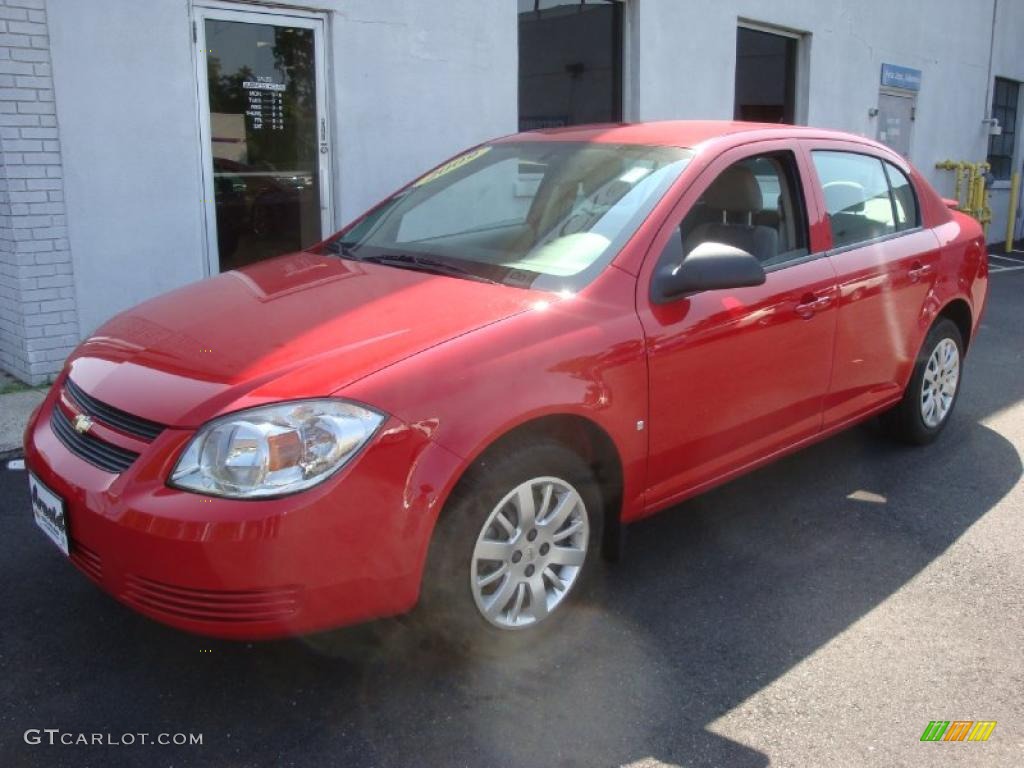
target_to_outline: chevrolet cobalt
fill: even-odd
[[[521,631],[528,637],[567,614],[607,555],[618,552],[621,527],[871,417],[879,416],[893,436],[920,445],[935,439],[951,419],[988,288],[987,254],[980,225],[943,200],[906,160],[874,141],[826,130],[726,122],[667,122],[563,128],[516,135],[477,146],[426,173],[321,244],[189,285],[116,315],[78,346],[25,430],[34,519],[72,563],[110,594],[144,615],[191,632],[234,638],[263,638],[326,629],[417,609],[445,632],[467,641]]]

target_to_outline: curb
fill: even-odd
[[[15,447],[17,448],[0,449],[0,461],[5,462],[12,459],[19,459],[24,457],[24,451],[22,447]]]

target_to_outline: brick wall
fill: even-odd
[[[45,4],[45,0],[0,0],[0,368],[26,381],[37,384],[52,378],[79,338],[71,256],[68,240],[59,136],[56,117]]]

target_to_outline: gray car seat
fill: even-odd
[[[706,208],[720,216],[720,220],[698,224],[686,238],[684,245],[684,253],[688,253],[700,244],[707,242],[717,242],[741,249],[753,255],[764,264],[772,262],[778,254],[779,236],[777,228],[755,224],[755,216],[762,212],[762,195],[752,170],[742,165],[733,165],[726,169],[708,188],[703,197]]]

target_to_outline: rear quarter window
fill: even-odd
[[[920,216],[916,193],[913,185],[907,175],[900,169],[892,163],[886,162],[884,164],[891,190],[897,228],[898,232],[920,226]]]

